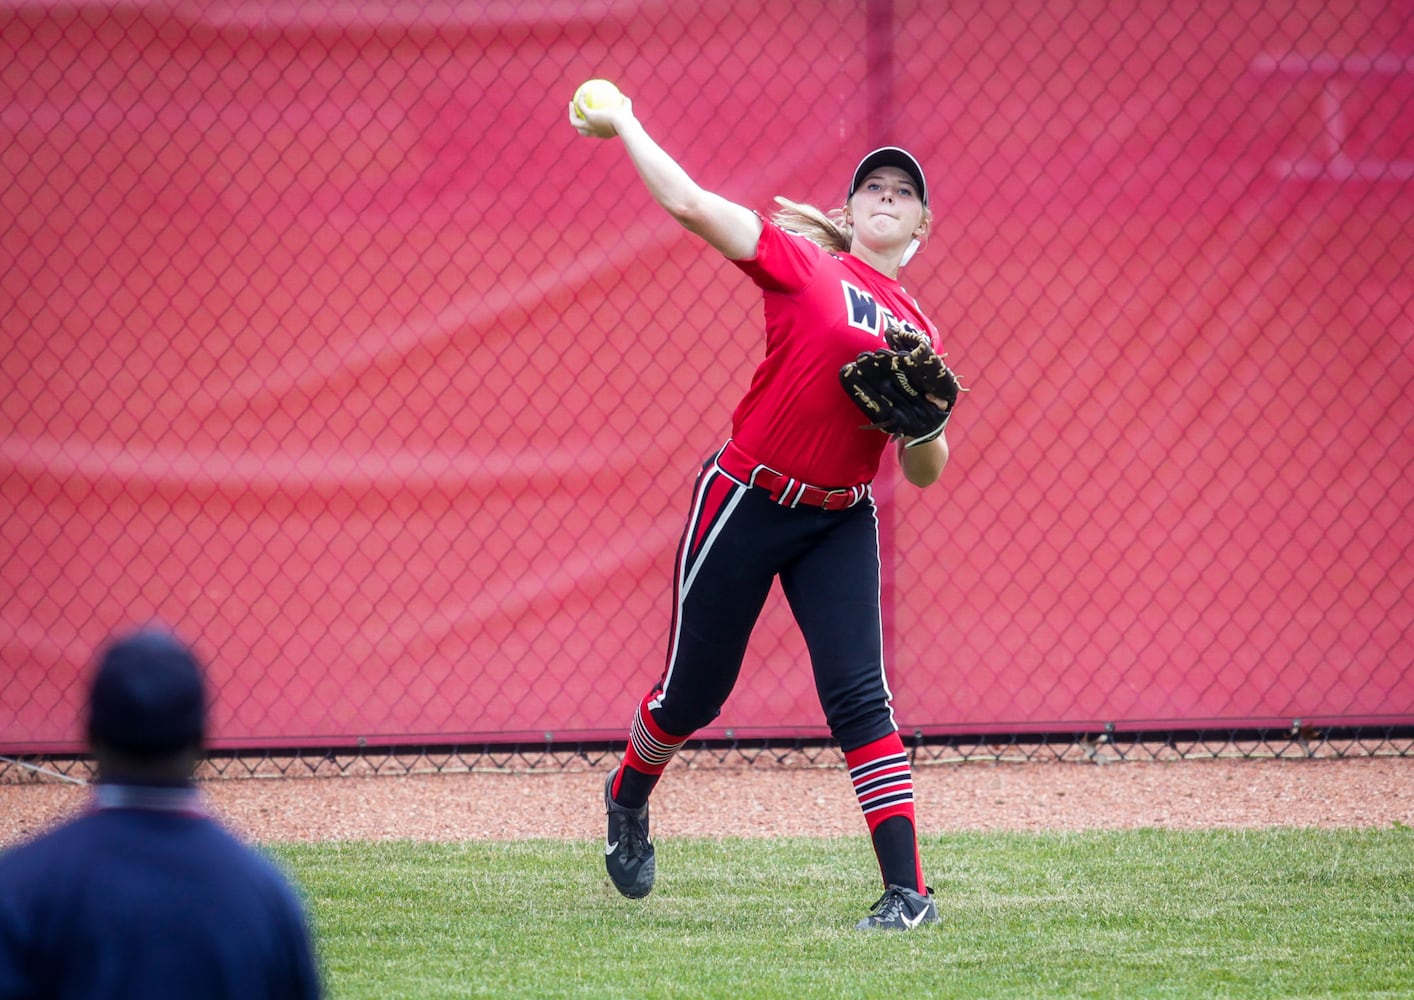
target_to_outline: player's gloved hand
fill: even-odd
[[[864,427],[881,429],[892,436],[903,437],[906,447],[915,447],[937,438],[945,428],[962,387],[957,377],[934,350],[928,338],[891,321],[885,335],[889,348],[864,353],[842,367],[839,376],[843,387],[854,403],[871,421]]]

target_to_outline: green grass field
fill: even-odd
[[[619,898],[604,874],[598,843],[535,841],[508,843],[332,843],[269,848],[308,894],[331,998],[555,997],[748,998],[960,997],[1174,997],[1213,998],[1414,997],[1414,830],[1400,826],[1373,831],[1125,832],[1031,835],[966,834],[924,838],[925,864],[940,905],[942,925],[907,934],[865,934],[852,929],[877,896],[873,856],[865,838],[762,840],[664,839],[658,843],[659,879],[653,896],[636,902]]]

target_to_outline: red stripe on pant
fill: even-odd
[[[686,547],[686,555],[695,555],[700,549],[726,498],[736,486],[731,480],[717,475],[707,483],[707,491],[690,545]]]

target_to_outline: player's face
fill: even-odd
[[[891,244],[905,244],[916,236],[922,226],[925,210],[915,182],[904,170],[893,167],[881,167],[869,174],[859,185],[849,203],[850,215],[857,235],[880,247]]]

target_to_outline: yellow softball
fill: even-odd
[[[624,100],[623,95],[613,83],[607,80],[595,78],[584,82],[576,91],[573,99],[576,117],[583,118],[578,109],[578,105],[582,102],[585,107],[593,109],[604,109],[621,105]]]

